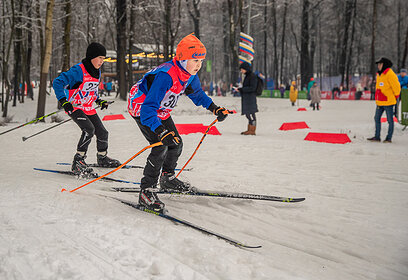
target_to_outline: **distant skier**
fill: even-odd
[[[160,201],[154,189],[160,175],[160,188],[168,190],[173,190],[179,192],[185,192],[190,190],[190,185],[176,178],[174,171],[182,151],[183,143],[170,114],[182,93],[186,94],[196,106],[202,106],[215,114],[220,122],[227,117],[228,112],[225,108],[215,105],[210,97],[208,97],[202,89],[197,74],[206,55],[206,48],[198,38],[191,34],[182,39],[177,46],[176,55],[173,59],[151,70],[131,88],[128,101],[128,111],[133,117],[147,141],[151,144],[161,141],[164,145],[152,148],[146,163],[141,181],[141,191],[139,197],[139,203],[150,210],[161,212],[164,208],[164,203]]]
[[[98,93],[98,88],[100,81],[101,73],[100,69],[104,61],[106,54],[106,50],[103,45],[94,42],[87,47],[86,54],[86,58],[65,72],[61,73],[53,82],[53,87],[57,98],[64,109],[80,128],[82,130],[82,134],[78,143],[72,166],[72,170],[75,174],[84,175],[94,172],[85,162],[86,154],[89,145],[93,136],[96,135],[97,141],[97,162],[99,166],[108,167],[116,167],[120,165],[119,160],[112,159],[107,156],[108,142],[108,132],[97,114],[94,106],[94,102],[100,106],[102,110],[109,107],[107,101],[100,99]],[[72,104],[76,105],[75,109]]]

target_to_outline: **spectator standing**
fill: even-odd
[[[285,88],[284,84],[281,84],[279,89],[281,96],[281,98],[284,98]]]
[[[319,104],[321,101],[321,92],[319,87],[318,87],[317,83],[314,83],[310,90],[311,100],[311,105],[314,111],[315,109],[319,110],[320,109]]]
[[[258,80],[258,78],[256,74],[252,72],[252,68],[250,64],[244,61],[240,66],[241,73],[245,75],[242,86],[239,90],[241,97],[242,115],[245,115],[248,120],[248,126],[247,131],[240,133],[243,135],[255,135],[256,127],[256,118],[255,113],[258,112],[256,96],[256,91]]]
[[[391,143],[394,128],[393,113],[394,106],[396,103],[396,98],[399,96],[401,88],[398,78],[391,68],[393,64],[389,59],[383,57],[376,62],[378,69],[376,83],[375,99],[376,101],[376,110],[374,118],[375,122],[375,135],[376,136],[366,139],[373,142],[380,142],[381,121],[381,117],[384,111],[386,112],[388,124],[389,124],[388,133],[383,143]]]
[[[295,103],[297,99],[298,95],[298,91],[296,85],[296,81],[292,81],[292,84],[290,88],[290,92],[289,96],[292,106],[295,106]]]
[[[314,83],[314,78],[312,77],[309,82],[307,88],[307,99],[310,100],[311,100],[310,91],[311,88],[315,82]]]
[[[338,97],[340,94],[340,89],[337,84],[335,84],[333,89],[332,90],[332,99],[335,99],[336,95]]]
[[[106,81],[105,88],[108,94],[109,97],[110,95],[111,90],[112,92],[112,83],[109,79],[107,83]]]

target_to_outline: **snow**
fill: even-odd
[[[307,101],[301,100],[299,105],[309,110],[297,112],[287,99],[258,99],[259,106],[257,136],[243,136],[239,133],[246,128],[247,119],[239,114],[230,116],[223,122],[216,125],[222,136],[208,135],[189,166],[194,170],[183,172],[180,176],[198,188],[215,190],[244,192],[307,198],[304,202],[292,204],[275,202],[161,195],[170,214],[251,245],[263,245],[261,249],[242,249],[218,239],[147,213],[140,212],[117,201],[98,194],[110,195],[137,202],[136,194],[108,192],[110,187],[128,185],[97,181],[73,193],[60,192],[61,188],[74,189],[88,181],[64,175],[34,171],[32,167],[67,170],[69,166],[58,166],[56,162],[71,162],[81,132],[72,121],[25,141],[20,139],[55,124],[50,122],[27,126],[0,136],[1,153],[0,210],[0,279],[287,279],[408,279],[408,148],[408,130],[396,123],[392,144],[366,142],[366,138],[374,135],[374,101],[323,101],[321,111],[310,111]],[[127,119],[103,122],[110,133],[109,155],[123,162],[147,145],[135,122],[126,112],[126,102],[117,100],[105,111],[99,111],[101,118],[107,114],[123,114]],[[195,107],[188,98],[182,97],[172,115],[176,123],[211,123],[215,118],[201,107]],[[8,108],[15,122],[0,128],[0,132],[32,119],[35,115],[36,101],[26,100],[24,104]],[[343,145],[303,141],[308,132],[347,133],[353,143]],[[184,147],[179,163],[180,168],[194,151],[203,134],[183,135]],[[139,181],[142,175],[141,168],[116,171],[111,177]],[[215,103],[240,112],[240,99],[232,97],[214,97]],[[280,131],[281,123],[305,121],[311,129]],[[48,96],[46,113],[56,110],[56,99]],[[144,166],[148,152],[144,152],[130,163]],[[88,154],[88,162],[96,162],[94,139]],[[384,139],[388,124],[381,127]],[[110,170],[97,170],[102,175]]]

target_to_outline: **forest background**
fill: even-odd
[[[7,117],[9,103],[13,106],[24,102],[23,85],[26,85],[27,98],[34,99],[32,91],[33,80],[41,89],[37,103],[37,117],[44,115],[46,94],[49,94],[51,81],[62,71],[66,71],[84,58],[87,45],[94,41],[102,43],[108,51],[109,61],[103,65],[104,76],[117,80],[119,97],[125,101],[129,89],[146,70],[168,60],[175,51],[176,45],[181,38],[193,32],[206,46],[208,54],[199,78],[203,83],[221,81],[227,84],[235,84],[239,76],[239,33],[243,32],[253,37],[255,53],[253,63],[254,70],[262,73],[268,80],[273,80],[275,87],[299,79],[302,89],[312,77],[323,77],[340,76],[343,89],[349,89],[351,77],[365,75],[372,77],[376,74],[375,60],[382,55],[394,61],[394,72],[406,66],[408,50],[408,6],[406,0],[185,0],[19,0],[3,0],[0,4],[0,56],[2,117]],[[128,57],[134,58],[130,64]]]

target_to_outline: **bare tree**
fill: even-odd
[[[197,38],[200,38],[200,10],[199,8],[200,0],[186,0],[187,5],[188,9],[188,12],[193,22],[194,28],[194,33]]]
[[[229,43],[230,51],[232,58],[231,62],[230,83],[236,83],[238,76],[238,66],[239,61],[238,56],[237,37],[238,27],[242,22],[241,20],[242,16],[243,4],[243,0],[238,0],[238,6],[235,5],[235,1],[231,0],[227,0],[228,7],[229,21]]]
[[[126,31],[126,20],[127,22],[126,13],[126,0],[117,0],[117,29],[116,27],[117,35],[117,74],[120,99],[126,100],[127,96],[126,70],[126,64],[125,60],[126,50],[126,41],[127,36]]]
[[[46,94],[47,80],[52,52],[52,24],[54,4],[54,0],[48,0],[47,4],[45,24],[45,31],[44,56],[43,58],[40,79],[39,95],[37,107],[37,113],[36,117],[38,118],[44,115],[45,113]]]
[[[71,16],[72,11],[72,7],[71,0],[67,0],[66,4],[65,5],[65,11],[66,15],[64,27],[63,43],[64,43],[63,49],[62,62],[62,66],[61,71],[64,72],[69,70],[70,66],[70,56],[71,30],[71,22],[72,14]]]

